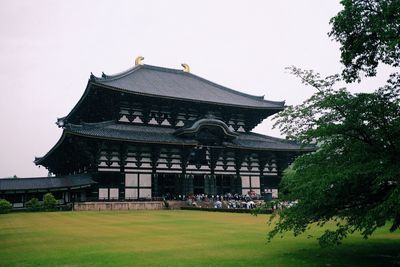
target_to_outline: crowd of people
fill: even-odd
[[[177,200],[186,201],[189,206],[200,207],[218,208],[237,209],[250,209],[255,208],[262,198],[259,194],[248,194],[244,195],[227,193],[228,194],[214,195],[203,194],[189,195],[175,195],[167,194],[164,196],[164,200]]]

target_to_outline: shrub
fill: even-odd
[[[58,203],[58,201],[57,201],[52,193],[47,193],[44,195],[43,202],[43,208],[47,211],[52,211],[56,210]]]
[[[25,207],[26,206],[28,210],[33,211],[37,211],[41,210],[42,207],[37,198],[33,198],[31,199],[25,203]]]
[[[0,199],[0,214],[4,214],[10,212],[10,211],[12,208],[12,204],[8,201],[4,199]]]

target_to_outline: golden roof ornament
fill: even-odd
[[[183,71],[189,73],[190,73],[190,68],[188,64],[184,63],[183,63],[180,65],[184,68]]]
[[[145,59],[144,58],[143,56],[138,56],[137,58],[136,56],[135,63],[136,67],[138,65],[143,65],[143,62],[141,62]]]

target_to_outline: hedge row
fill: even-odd
[[[60,206],[58,202],[55,198],[52,193],[48,193],[44,195],[43,201],[41,204],[37,198],[33,198],[26,202],[25,204],[26,210],[31,211],[45,211],[66,210],[72,210],[72,205]],[[0,214],[3,213],[7,213],[11,211],[12,209],[12,204],[8,201],[4,199],[0,199]]]

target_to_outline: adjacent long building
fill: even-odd
[[[103,75],[99,77],[91,75],[84,94],[69,114],[56,122],[63,131],[61,138],[47,154],[34,160],[35,164],[44,166],[57,177],[76,179],[77,175],[85,174],[85,187],[75,192],[74,200],[131,200],[172,195],[237,193],[246,195],[250,190],[260,195],[268,189],[276,188],[283,171],[297,155],[313,150],[313,147],[302,147],[297,143],[251,132],[253,128],[268,117],[284,109],[284,102],[265,100],[263,96],[253,96],[222,86],[190,73],[188,66],[184,65],[183,70],[143,65],[139,59],[134,67],[116,75]]]

